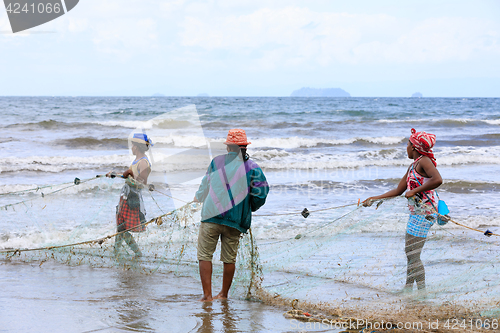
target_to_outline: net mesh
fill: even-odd
[[[291,318],[308,321],[345,318],[362,318],[376,322],[421,322],[428,326],[431,321],[452,319],[472,321],[463,331],[478,329],[476,323],[480,319],[484,329],[497,330],[498,326],[484,324],[486,319],[493,321],[498,318],[500,289],[497,280],[498,261],[498,237],[486,237],[481,233],[450,223],[444,227],[434,223],[420,254],[425,267],[426,291],[404,290],[408,264],[405,249],[405,235],[407,216],[406,198],[395,198],[369,208],[351,204],[315,211],[306,219],[299,214],[254,214],[252,231],[242,236],[239,247],[236,273],[231,293],[233,297],[256,299],[268,303],[298,309],[287,314]],[[0,252],[6,260],[30,262],[42,265],[49,259],[71,265],[84,265],[136,270],[148,274],[173,274],[198,278],[196,251],[201,205],[184,201],[174,209],[168,186],[156,183],[153,191],[143,191],[144,200],[149,208],[146,231],[132,234],[143,254],[140,259],[125,245],[118,259],[113,252],[116,227],[114,216],[121,183],[115,179],[92,178],[76,182],[43,187],[16,188],[14,192],[4,187],[0,196],[3,232],[0,236]],[[214,284],[221,280],[222,264],[218,261],[220,250],[219,246],[214,256]],[[281,232],[272,232],[261,224],[263,220],[275,226]],[[447,331],[441,323],[441,331]],[[448,328],[452,331],[452,321]]]

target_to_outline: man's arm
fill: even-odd
[[[209,166],[207,170],[207,172],[203,178],[198,190],[195,194],[193,202],[203,202],[208,195],[210,183],[210,174],[212,171],[214,162],[212,161]]]
[[[252,213],[253,212],[257,211],[260,207],[264,205],[269,191],[269,186],[266,178],[262,170],[259,167],[252,170],[251,181],[250,188],[251,186],[250,197],[250,201]]]

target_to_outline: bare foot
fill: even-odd
[[[413,292],[413,286],[411,285],[406,285],[404,288],[396,292],[398,294],[403,294],[401,295],[410,294]]]
[[[205,296],[200,299],[198,300],[201,302],[212,302],[213,300],[214,299],[210,296]]]
[[[227,294],[225,296],[221,291],[219,294],[214,297],[214,299],[226,300],[228,299]]]

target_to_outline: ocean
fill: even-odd
[[[486,237],[482,232],[500,233],[498,167],[500,163],[500,98],[328,98],[254,97],[0,97],[0,107],[3,117],[0,136],[0,250],[31,249],[98,239],[115,232],[114,214],[123,180],[97,177],[111,170],[123,172],[133,160],[127,137],[136,132],[147,132],[155,144],[149,153],[154,168],[150,180],[157,190],[144,195],[148,220],[191,202],[211,157],[221,153],[222,143],[230,128],[244,128],[250,142],[248,153],[262,168],[271,187],[268,201],[253,217],[252,232],[258,250],[262,289],[282,302],[246,302],[245,275],[238,276],[228,310],[218,303],[208,310],[195,301],[201,294],[194,252],[199,213],[184,218],[184,229],[169,229],[136,236],[139,244],[148,252],[140,270],[114,263],[112,259],[94,259],[110,256],[110,246],[97,253],[83,249],[72,256],[48,250],[2,254],[0,282],[3,292],[0,316],[3,332],[166,331],[167,326],[178,332],[253,331],[297,331],[281,314],[289,299],[350,309],[394,309],[405,278],[404,234],[407,217],[406,199],[398,198],[385,202],[378,209],[357,207],[357,201],[395,188],[411,162],[406,156],[406,144],[412,128],[437,135],[434,153],[444,182],[438,190],[441,199],[447,201],[453,220],[477,231],[449,222],[445,227],[434,226],[421,256],[426,267],[428,294],[422,302],[430,306],[445,303],[478,310],[484,315],[496,314],[500,289],[496,283],[498,237]],[[170,261],[175,244],[181,244],[178,264]],[[187,324],[172,321],[172,316],[184,316]],[[305,207],[312,213],[308,218],[299,214]],[[72,310],[56,310],[68,303]],[[179,269],[181,256],[188,263]],[[164,258],[161,263],[146,258]],[[162,291],[163,280],[169,292]],[[226,326],[234,320],[236,327]],[[88,284],[95,279],[98,286]]]

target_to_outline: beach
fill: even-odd
[[[22,264],[7,264],[3,261],[0,265],[2,295],[0,318],[3,332],[182,332],[284,332],[290,329],[289,321],[283,317],[283,311],[257,302],[250,302],[238,299],[208,303],[198,302],[200,291],[195,281],[190,278],[183,279],[162,274],[145,276],[138,272],[82,267],[76,268],[54,263],[47,263],[42,266]]]
[[[276,332],[301,331],[282,315],[291,308],[290,300],[298,299],[300,307],[341,309],[343,314],[386,318],[392,314],[415,313],[410,304],[432,308],[445,304],[458,310],[446,313],[463,315],[469,313],[486,318],[498,318],[498,236],[486,237],[484,231],[500,233],[498,166],[500,162],[500,98],[382,98],[140,97],[0,97],[4,120],[0,143],[2,154],[0,161],[0,250],[4,251],[0,263],[2,332],[126,332],[220,332]],[[236,279],[228,302],[198,303],[201,293],[196,260],[196,239],[200,220],[199,207],[190,203],[211,158],[218,153],[229,128],[244,128],[251,143],[248,147],[249,156],[262,167],[271,189],[266,203],[252,218],[252,235],[246,235],[241,242]],[[444,183],[437,191],[450,207],[450,216],[462,226],[450,222],[444,226],[433,225],[421,256],[426,268],[427,294],[400,295],[406,275],[404,239],[408,210],[405,198],[394,198],[368,208],[360,207],[357,202],[395,187],[412,161],[406,157],[406,144],[412,128],[437,135],[434,151]],[[153,191],[144,191],[147,221],[168,214],[162,222],[151,221],[146,232],[133,235],[146,256],[138,264],[129,258],[117,263],[112,256],[113,235],[116,231],[115,210],[123,180],[99,177],[111,170],[125,171],[133,159],[127,138],[136,131],[149,133],[155,144],[151,150]],[[218,252],[214,256],[215,269],[214,292],[218,289],[221,271]],[[300,213],[306,208],[311,212],[306,219]]]

